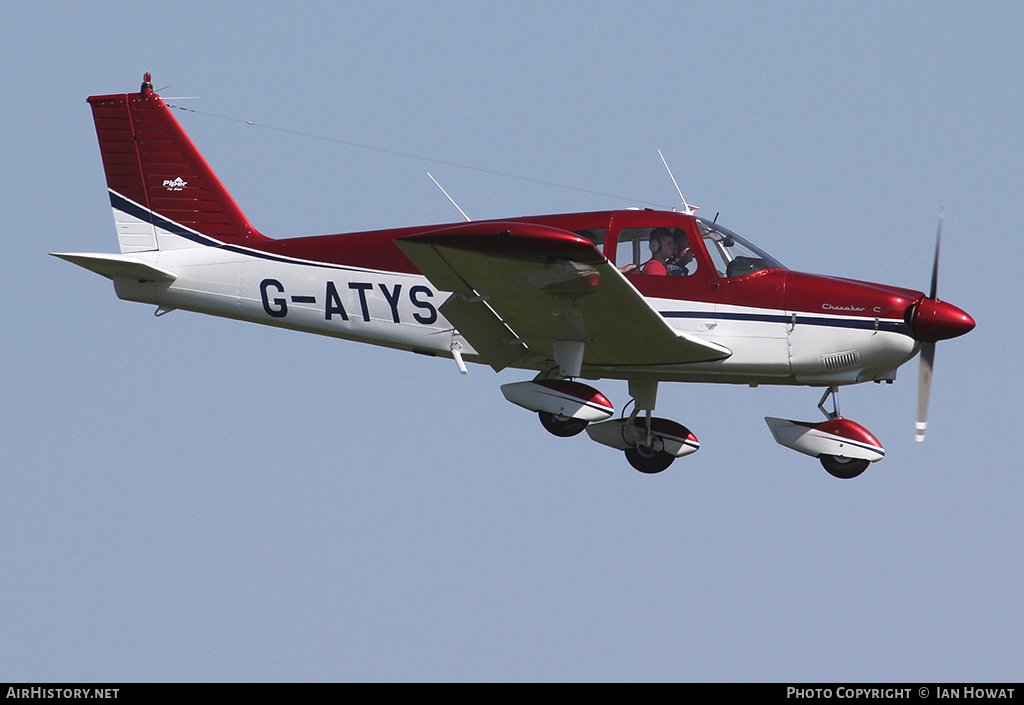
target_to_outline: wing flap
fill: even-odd
[[[456,327],[473,347],[495,371],[500,371],[518,361],[528,354],[529,350],[512,329],[483,301],[470,302],[458,295],[452,295],[440,307],[441,314]]]
[[[677,333],[590,241],[569,232],[532,224],[492,222],[484,224],[470,223],[395,240],[402,250],[437,288],[454,292],[442,308],[455,314],[449,319],[489,363],[491,354],[499,356],[495,361],[504,367],[528,353],[552,360],[554,341],[584,342],[584,365],[621,367],[687,363],[724,359],[732,353],[721,345]]]

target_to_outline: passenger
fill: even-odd
[[[685,233],[676,228],[673,246],[674,248],[674,255],[665,263],[668,274],[672,276],[687,276],[691,273],[687,270],[687,266],[694,261],[694,256]]]

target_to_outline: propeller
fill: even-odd
[[[929,295],[908,308],[906,318],[917,340],[921,343],[918,385],[918,398],[915,439],[919,442],[924,441],[927,425],[927,411],[933,374],[936,342],[965,334],[975,327],[975,322],[971,316],[953,305],[940,301],[937,297],[937,286],[942,229],[944,217],[944,208],[939,215],[930,291]]]
[[[927,424],[927,415],[935,353],[935,342],[922,343],[920,356],[918,387],[918,395],[917,416],[915,426],[915,440],[922,443],[925,439]]]
[[[927,415],[934,364],[935,350],[935,341],[922,343],[919,364],[917,412],[915,427],[915,440],[922,443],[925,439],[927,424]],[[941,243],[941,237],[944,218],[944,208],[940,208],[929,298],[933,300],[937,299],[937,285]]]

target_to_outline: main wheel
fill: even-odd
[[[542,411],[537,412],[541,423],[546,430],[552,434],[559,437],[571,437],[577,435],[585,429],[589,422],[584,420],[558,415]]]
[[[823,454],[819,456],[819,460],[826,471],[831,475],[840,479],[851,479],[856,477],[863,473],[869,465],[869,461],[865,459],[857,459]]]
[[[657,451],[645,450],[637,448],[625,449],[625,456],[632,467],[642,473],[649,474],[654,474],[662,472],[670,466],[676,458],[663,450]]]

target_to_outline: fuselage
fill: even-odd
[[[689,215],[654,210],[621,210],[503,219],[555,228],[589,240],[607,259],[626,272],[627,279],[677,331],[722,345],[733,352],[728,358],[712,362],[622,368],[584,364],[582,377],[631,379],[650,375],[668,381],[830,385],[894,379],[896,368],[914,356],[918,346],[905,314],[924,294],[912,290],[790,271],[728,230]],[[259,241],[228,246],[169,222],[157,223],[161,249],[132,253],[133,257],[176,274],[174,282],[143,282],[115,279],[120,298],[354,340],[432,355],[451,356],[452,342],[460,342],[466,360],[475,361],[477,354],[438,310],[449,294],[434,287],[394,243],[399,239],[448,227],[442,225]],[[692,253],[685,272],[675,276],[643,274],[653,232],[666,228],[685,238]],[[551,360],[532,360],[522,368],[544,370]],[[131,204],[121,204],[123,222]],[[730,271],[737,262],[746,265],[741,271]],[[111,196],[116,211],[119,198]]]

